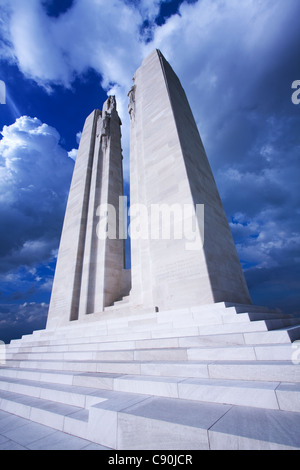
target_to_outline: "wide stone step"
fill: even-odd
[[[0,376],[4,378],[26,379],[28,380],[48,382],[52,383],[68,385],[72,385],[74,378],[75,374],[71,371],[51,370],[40,369],[36,368],[12,367],[2,367],[0,370]]]
[[[38,352],[32,349],[30,352],[11,352],[9,349],[6,354],[6,359],[27,360],[46,360],[67,361],[71,360],[110,361],[151,361],[155,360],[159,361],[210,360],[233,360],[237,358],[240,360],[287,360],[291,359],[293,352],[292,346],[284,344],[278,345],[273,344],[265,345],[237,345],[231,346],[225,345],[213,346],[185,348],[183,347],[171,347],[170,342],[168,348],[160,346],[158,341],[156,347],[145,349],[105,350],[99,350],[99,345],[95,344],[88,345],[84,344],[83,347],[79,344],[67,351],[59,348],[58,351],[53,347],[46,351],[37,347]],[[50,347],[44,347],[46,350]]]
[[[243,407],[232,407],[226,415],[225,415],[209,429],[208,433],[211,450],[220,450],[224,449],[231,450],[299,450],[299,422],[300,414],[288,412],[264,409],[266,410]]]
[[[10,391],[6,391],[0,390],[0,404],[1,410],[5,411],[41,424],[46,425],[55,429],[63,431],[65,418],[68,416],[76,415],[76,419],[80,420],[82,426],[88,422],[88,411],[79,407],[67,404],[58,403],[53,401],[35,397],[28,396]]]
[[[158,319],[158,323],[171,322],[175,328],[182,325],[191,326],[200,326],[210,324],[221,324],[244,322],[280,320],[288,323],[285,324],[299,324],[300,319],[291,315],[275,313],[271,313],[267,314],[262,312],[244,313],[236,313],[234,310],[227,309],[231,311],[220,312],[213,314],[208,313],[204,315],[200,313],[196,313],[178,316],[173,318],[168,316],[160,317]],[[291,320],[291,323],[287,322]]]
[[[247,380],[291,382],[300,383],[300,371],[299,366],[294,364],[290,361],[273,361],[262,361],[258,362],[252,361],[227,361],[212,363],[208,364],[209,377],[219,379],[230,379]]]
[[[271,321],[242,322],[213,325],[204,325],[200,327],[187,327],[175,328],[171,327],[166,329],[150,329],[138,332],[121,330],[118,334],[109,334],[95,330],[90,330],[85,337],[78,332],[76,336],[55,335],[51,340],[44,338],[38,338],[29,337],[24,341],[17,343],[12,343],[13,346],[21,345],[25,347],[29,345],[46,345],[64,342],[85,342],[89,343],[98,342],[108,342],[131,341],[166,338],[176,338],[190,336],[199,336],[218,335],[242,333],[242,334],[258,332],[265,332],[290,327],[292,328],[298,325],[291,324],[291,325],[285,323],[293,323],[299,320],[269,320]],[[295,331],[293,340],[299,339],[300,326]]]
[[[77,360],[98,361],[130,361],[153,360],[168,360],[175,361],[188,360],[187,348],[162,348],[160,349],[134,350],[106,351],[80,351],[50,352],[13,353],[7,353],[7,359],[26,360],[44,360],[67,361]]]
[[[87,387],[44,382],[40,381],[0,376],[0,390],[10,392],[16,393],[32,397],[53,401],[57,403],[62,403],[76,406],[82,408],[88,408],[95,403],[98,403],[103,400],[101,393],[98,389]]]
[[[293,326],[291,327],[283,328],[279,330],[273,330],[265,332],[246,333],[243,335],[246,344],[276,344],[293,342],[300,339],[300,326]]]
[[[284,344],[278,345],[271,344],[267,345],[239,346],[216,347],[190,348],[188,350],[188,359],[193,360],[258,360],[256,361],[276,360],[280,361],[291,360],[293,352],[292,346]]]
[[[264,321],[268,322],[273,320],[277,320],[287,322],[287,324],[300,324],[300,318],[296,317],[292,315],[275,313],[271,313],[267,314],[262,312],[247,312],[245,313],[240,313],[224,314],[222,317],[223,323],[228,323],[245,322],[249,321],[251,322],[260,321]]]
[[[264,331],[299,325],[300,319],[283,316],[279,319],[277,314],[273,314],[267,319],[263,320],[260,313],[250,313],[233,314],[227,313],[223,315],[213,316],[210,315],[206,318],[199,316],[199,320],[189,320],[188,317],[180,316],[178,320],[174,319],[157,323],[155,317],[151,317],[151,329],[144,318],[140,323],[135,320],[123,324],[117,323],[109,324],[111,323],[89,325],[82,328],[75,328],[71,326],[56,332],[35,332],[36,334],[23,336],[22,341],[12,341],[12,345],[46,341],[59,341],[67,337],[69,341],[72,340],[85,337],[92,341],[112,341],[121,340],[125,338],[134,340],[141,339],[147,339],[159,337],[172,337],[181,336],[180,332],[182,331],[184,335],[213,334],[222,334],[238,332]],[[255,321],[253,316],[256,316]]]
[[[0,390],[0,403],[1,409],[34,421],[115,449],[191,449],[226,448],[224,441],[233,439],[236,445],[236,436],[240,437],[237,449],[251,445],[252,448],[300,448],[299,436],[300,414],[276,410],[270,410],[237,406],[232,407],[226,404],[199,402],[192,400],[165,398],[119,392],[102,391],[102,401],[92,405],[89,410],[69,404],[58,403],[50,400],[9,391]],[[186,386],[195,386],[192,381]],[[133,432],[136,438],[132,439]]]
[[[290,361],[245,361],[241,360],[197,361],[127,361],[120,362],[116,361],[35,361],[29,360],[23,361],[7,360],[7,368],[13,368],[42,369],[46,371],[77,372],[99,372],[107,374],[122,374],[145,375],[177,377],[194,378],[206,378],[271,381],[290,382],[300,382],[300,371],[299,366],[294,364]]]
[[[22,374],[5,374],[2,368],[0,378],[0,390],[9,391],[72,405],[84,408],[88,408],[103,399],[103,390],[112,390],[116,391],[201,401],[278,409],[293,411],[300,411],[300,383],[263,382],[207,379],[191,379],[164,377],[143,376],[108,374],[63,374],[55,372],[51,374],[41,371],[22,370]]]
[[[218,347],[223,346],[249,345],[288,344],[300,338],[300,327],[295,326],[279,330],[249,333],[233,333],[197,336],[189,336],[165,338],[131,340],[118,342],[112,341],[91,342],[89,338],[65,338],[60,340],[46,341],[39,341],[17,345],[17,344],[6,345],[6,352],[7,356],[13,353],[49,352],[84,351],[110,351],[134,349],[136,350],[143,349],[185,347],[189,348],[205,346],[209,347],[214,346]]]
[[[290,411],[300,411],[300,383],[288,383],[241,380],[196,379],[171,377],[165,377],[95,373],[79,373],[25,369],[7,369],[1,369],[0,382],[0,389],[13,391],[47,399],[54,399],[60,402],[83,407],[88,407],[102,397],[98,390],[110,390],[193,400],[202,401],[226,403],[247,406],[262,407],[274,409],[278,408]]]
[[[229,448],[278,449],[299,449],[300,445],[299,429],[300,421],[300,414],[276,410],[268,410],[234,406],[223,404],[216,404],[166,398],[153,397],[141,399],[131,406],[124,407],[124,403],[116,401],[110,401],[93,406],[90,410],[90,424],[94,429],[93,440],[102,445],[117,449],[171,449],[182,450],[227,448],[225,444],[233,437],[233,443],[229,444]],[[110,424],[109,429],[104,425],[100,427],[95,425],[100,422]]]
[[[111,377],[115,387],[128,387],[129,380],[136,387],[137,380],[141,381],[140,387],[144,387],[143,395],[129,393],[100,390],[96,397],[92,387],[88,387],[89,398],[97,400],[97,404],[90,403],[89,413],[80,407],[63,403],[57,403],[59,395],[62,401],[68,400],[75,395],[80,395],[80,389],[85,393],[88,376],[75,374],[74,380],[84,380],[85,388],[77,387],[62,387],[25,381],[19,385],[24,387],[21,394],[11,390],[0,391],[0,404],[1,408],[32,420],[112,448],[121,449],[129,449],[133,446],[138,449],[159,449],[186,448],[191,449],[212,448],[212,442],[218,448],[223,446],[223,439],[229,439],[231,435],[231,415],[229,421],[222,421],[222,427],[218,427],[214,435],[214,424],[231,412],[230,402],[238,399],[235,391],[241,388],[246,401],[254,403],[254,396],[260,397],[262,406],[264,400],[270,404],[275,403],[272,394],[276,393],[277,403],[287,404],[296,403],[300,385],[288,383],[278,385],[269,383],[254,384],[224,381],[184,380],[148,377]],[[263,436],[259,427],[250,428],[245,436],[244,416],[248,416],[246,408],[234,404],[242,423],[235,427],[235,433],[241,436],[240,446],[249,446],[249,438],[253,448],[298,448],[299,444],[296,438],[295,430],[299,424],[299,413],[266,414],[267,410],[263,408],[261,415],[253,408],[257,420],[262,419],[262,424],[270,426],[271,421],[278,420],[277,432]],[[162,393],[162,386],[169,389],[175,384],[182,399],[160,398],[156,396],[149,398],[149,393]],[[33,390],[46,390],[47,398],[49,393],[56,394],[55,401],[39,396],[28,396],[30,385]],[[200,399],[209,391],[210,401],[223,397],[229,402],[228,406],[220,403],[205,403]],[[134,443],[129,444],[127,437],[129,430],[138,435]],[[282,422],[288,426],[288,432],[283,432]],[[48,372],[33,370],[41,376]],[[10,379],[11,388],[18,383]],[[146,386],[149,391],[144,396]],[[70,376],[63,371],[64,376]]]
[[[201,449],[209,447],[207,430],[214,422],[228,411],[229,407],[225,405],[198,404],[194,402],[158,398],[111,392],[106,402],[95,405],[88,411],[69,405],[58,404],[48,400],[0,391],[0,402],[3,409],[18,415],[53,428],[97,443],[104,442],[109,443],[108,447],[115,449],[129,449],[133,446],[138,449],[163,449]],[[129,427],[136,433],[140,418],[146,426],[142,432],[134,439],[126,431]],[[156,413],[161,409],[165,411],[160,416]],[[174,411],[171,418],[171,407]]]
[[[113,389],[117,391],[185,399],[203,402],[233,404],[233,405],[257,407],[271,409],[279,409],[300,412],[300,384],[294,384],[274,382],[264,382],[208,379],[186,379],[144,376],[121,376],[114,379]],[[85,383],[86,377],[77,376],[75,382]]]
[[[298,365],[295,365],[289,361],[235,361],[196,361],[183,364],[166,362],[156,363],[147,363],[141,364],[140,371],[140,375],[168,376],[173,377],[227,379],[289,382],[300,383],[300,373]],[[105,372],[106,367],[102,363],[97,370]]]
[[[291,325],[291,327],[300,325],[298,320],[270,320],[268,321],[259,321],[246,323],[242,322],[224,324],[220,325],[210,325],[199,327],[199,335],[203,335],[237,333],[245,333],[243,334],[252,333],[266,332],[285,328]],[[298,332],[299,335],[300,328]]]
[[[125,308],[117,312],[109,311],[99,316],[99,322],[92,322],[90,317],[81,325],[75,322],[56,331],[41,331],[28,335],[6,347],[6,362],[0,369],[0,408],[4,410],[114,449],[157,449],[252,448],[299,448],[300,386],[300,370],[295,357],[295,346],[292,342],[300,338],[300,319],[262,308],[221,303],[213,306],[201,306],[166,312],[126,312]]]

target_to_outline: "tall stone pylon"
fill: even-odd
[[[202,142],[186,96],[178,78],[160,51],[155,49],[144,61],[134,76],[134,84],[129,93],[129,112],[131,119],[130,151],[131,213],[131,266],[132,280],[131,301],[132,305],[155,306],[162,310],[225,301],[236,303],[250,304],[251,300],[229,226]],[[170,221],[171,237],[164,237],[156,232],[160,222],[166,222],[166,215]],[[146,222],[150,227],[148,232],[139,237],[136,218],[141,226]],[[174,235],[181,222],[186,236]],[[174,220],[173,215],[182,207],[182,216]],[[162,220],[152,218],[152,208],[156,216],[161,212]],[[196,243],[190,243],[194,233]],[[143,210],[147,207],[146,216]]]
[[[47,321],[47,328],[53,329],[66,324],[70,321],[83,319],[86,314],[101,312],[115,301],[119,299],[122,294],[124,286],[124,236],[119,237],[123,216],[122,212],[123,208],[119,203],[119,196],[123,196],[123,183],[120,121],[116,108],[116,102],[114,97],[109,97],[103,106],[102,112],[96,109],[86,118],[79,147],[70,190],[64,221]],[[106,224],[111,222],[104,217],[110,217],[106,207],[115,207],[116,237],[100,237],[97,229],[99,223]]]

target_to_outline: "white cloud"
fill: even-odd
[[[53,277],[44,279],[40,287],[41,290],[44,291],[51,292],[53,283]]]
[[[142,17],[150,21],[152,21],[155,19],[159,12],[161,3],[163,3],[162,0],[140,0],[136,5],[140,12]],[[164,0],[165,4],[171,0]]]
[[[5,229],[0,232],[0,253],[3,270],[12,269],[20,265],[32,266],[37,262],[48,259],[57,246],[70,182],[73,169],[73,163],[59,143],[60,137],[56,129],[42,122],[39,119],[23,116],[10,126],[4,126],[0,143],[0,205],[1,223]]]
[[[68,157],[75,161],[76,161],[77,153],[78,153],[78,149],[73,148],[72,150],[68,152]]]
[[[71,80],[70,71],[67,66],[61,50],[56,45],[53,34],[52,22],[49,19],[39,0],[30,0],[26,2],[18,0],[15,0],[10,6],[11,10],[9,35],[8,38],[13,46],[13,53],[17,60],[19,66],[23,73],[37,81],[38,83],[47,87],[49,82],[57,82],[62,83],[65,87],[69,85]],[[37,74],[37,67],[40,69]]]
[[[14,57],[23,73],[45,87],[50,90],[52,84],[61,84],[66,87],[70,87],[74,78],[75,74],[81,74],[91,67],[102,75],[102,81],[104,88],[109,87],[111,83],[118,83],[126,87],[130,85],[130,63],[134,64],[132,71],[141,58],[141,54],[137,49],[139,42],[139,26],[142,22],[141,14],[134,6],[119,0],[104,1],[86,0],[77,0],[72,8],[55,20],[47,15],[40,0],[15,0],[10,6],[11,12],[9,22],[9,27],[5,32],[6,39],[11,45],[10,55]],[[149,15],[150,4],[146,9]]]
[[[70,158],[74,161],[76,161],[78,150],[78,148],[74,148],[69,151],[68,152],[68,157]],[[82,131],[80,131],[76,133],[76,141],[78,145],[79,145],[82,134]]]
[[[144,0],[138,4],[138,8],[132,3],[121,0],[100,1],[92,0],[77,0],[72,7],[66,13],[55,19],[48,17],[40,0],[14,0],[9,9],[10,14],[7,20],[9,26],[4,33],[7,41],[5,56],[11,55],[24,75],[34,80],[51,93],[54,83],[70,88],[75,77],[84,73],[91,67],[100,74],[102,86],[107,90],[108,94],[115,94],[118,100],[118,110],[123,123],[123,141],[125,168],[125,178],[128,174],[129,132],[129,122],[127,108],[127,94],[132,84],[132,75],[141,62],[143,53],[143,43],[140,36],[140,30],[144,17],[153,20],[159,10],[160,1],[153,1]],[[70,158],[75,159],[75,148],[69,152]]]
[[[156,47],[161,49],[178,74],[186,90],[204,141],[213,164],[217,164],[222,156],[215,152],[217,145],[228,146],[228,153],[235,157],[233,150],[245,151],[249,143],[247,139],[236,144],[230,130],[239,125],[242,133],[246,134],[245,124],[237,114],[238,109],[251,103],[251,91],[261,76],[261,69],[256,65],[262,61],[273,62],[274,41],[278,38],[291,15],[290,11],[282,2],[246,0],[242,2],[235,0],[230,2],[203,0],[192,4],[184,2],[180,7],[180,15],[173,15],[159,28],[154,21],[163,0],[143,0],[139,1],[123,0],[77,0],[69,10],[58,18],[48,17],[40,0],[15,0],[10,5],[11,14],[5,34],[11,45],[9,54],[14,57],[23,73],[50,91],[53,84],[59,84],[70,88],[75,77],[92,68],[101,75],[103,87],[109,92],[115,92],[123,125],[124,153],[128,153],[129,124],[127,114],[127,94],[131,86],[131,78],[143,57]],[[144,43],[141,30],[144,20],[149,20],[154,40]],[[217,103],[219,112],[214,112]],[[292,0],[291,8],[295,5]]]
[[[82,135],[82,131],[78,131],[80,132],[77,132],[76,137],[76,141],[78,145],[80,142],[81,137]]]
[[[20,305],[16,304],[5,304],[0,306],[0,318],[1,334],[5,333],[5,328],[17,327],[17,329],[21,331],[25,328],[33,325],[34,329],[38,323],[41,329],[44,328],[46,322],[48,307],[48,305],[43,302],[42,303],[30,302],[26,302]]]

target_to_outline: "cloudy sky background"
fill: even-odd
[[[0,208],[1,221],[0,244],[0,339],[5,341],[44,327],[47,313],[65,207],[80,135],[85,118],[94,108],[101,107],[108,94],[116,94],[122,125],[125,176],[128,184],[129,152],[129,120],[127,114],[127,95],[132,83],[132,77],[144,57],[155,48],[159,48],[177,73],[186,91],[215,176],[254,303],[281,308],[288,313],[299,312],[299,210],[300,106],[292,103],[292,82],[300,79],[300,0],[60,0],[0,0],[0,79],[6,83],[6,104],[0,105]]]

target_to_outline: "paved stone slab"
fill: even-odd
[[[9,439],[25,447],[27,447],[34,442],[44,438],[55,433],[53,429],[42,425],[37,423],[27,422],[29,423],[25,425],[12,430],[3,432],[3,435]]]
[[[232,407],[230,411],[225,415],[215,424],[209,429],[209,436],[211,449],[259,449],[272,449],[291,448],[300,449],[300,413],[293,413],[281,411],[267,410],[262,410],[244,407]]]
[[[202,403],[184,402],[175,399],[151,398],[124,410],[119,415],[118,420],[119,424],[118,431],[118,448],[123,449],[139,449],[143,445],[145,449],[209,449],[207,429],[211,426],[230,409],[230,406],[220,404],[216,405]]]
[[[95,446],[94,450],[102,450],[109,449],[103,446],[96,445],[87,440],[58,431],[29,444],[28,447],[31,450],[91,450]],[[90,449],[87,448],[90,447]]]
[[[31,421],[6,412],[0,411],[0,450],[112,450],[108,448],[63,432],[59,431],[47,426],[40,424]]]
[[[300,383],[281,383],[276,390],[276,393],[280,409],[288,411],[295,411],[300,412]],[[300,434],[300,429],[299,432]]]
[[[0,444],[0,450],[27,450],[26,447],[20,445],[13,441],[9,440],[6,443]]]

